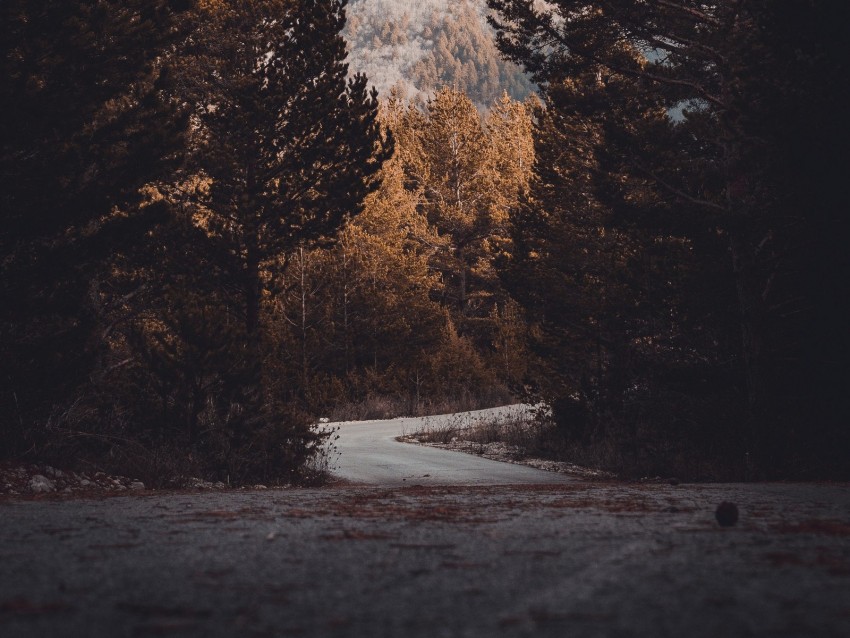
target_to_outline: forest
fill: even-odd
[[[401,0],[354,0],[348,10],[348,18],[344,32],[350,51],[348,62],[354,68],[365,73],[383,96],[393,90],[412,99],[424,101],[437,89],[443,87],[455,88],[467,94],[481,111],[485,111],[505,92],[515,99],[523,100],[533,91],[533,85],[520,66],[499,55],[492,29],[486,21],[486,6],[484,0],[422,0],[412,3]]]
[[[500,61],[455,23],[434,15],[431,36],[438,46],[407,70],[419,81],[415,96],[399,85],[379,95],[347,49],[355,31],[378,30],[376,48],[408,37],[406,27],[346,22],[346,0],[4,0],[0,140],[0,460],[32,460],[132,474],[155,486],[189,475],[233,483],[320,481],[334,434],[317,421],[433,414],[523,401],[548,405],[539,415],[539,453],[633,477],[661,475],[706,480],[849,478],[850,430],[846,427],[848,264],[845,236],[846,71],[840,4],[824,0],[669,1],[487,0]],[[463,2],[467,22],[478,11]]]

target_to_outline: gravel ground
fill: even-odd
[[[0,498],[23,495],[60,493],[66,495],[87,496],[119,493],[128,490],[138,491],[146,489],[144,483],[127,477],[108,475],[102,472],[81,473],[66,471],[46,465],[18,464],[0,461]]]
[[[361,636],[365,637],[632,636],[850,636],[850,485],[630,485],[576,481],[559,485],[468,487],[415,486],[389,488],[342,486],[320,489],[125,495],[98,499],[38,495],[6,498],[0,505],[0,632],[4,638],[45,637],[200,636]],[[722,501],[736,502],[742,514],[736,527],[722,528],[714,521],[714,508]]]

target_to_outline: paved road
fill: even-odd
[[[0,636],[7,638],[62,638],[304,636],[321,638],[562,637],[734,638],[739,636],[836,637],[850,635],[850,487],[801,485],[631,486],[578,483],[542,486],[376,488],[372,487],[132,496],[97,500],[8,502],[0,504]],[[714,504],[727,498],[739,503],[743,517],[736,528],[720,529],[712,519]]]
[[[330,424],[339,428],[337,445],[341,453],[334,472],[339,477],[353,483],[367,485],[398,486],[415,484],[424,485],[481,485],[560,484],[575,481],[565,476],[519,465],[498,462],[459,452],[452,452],[396,441],[397,436],[417,431],[425,425],[433,427],[453,420],[458,422],[493,417],[504,417],[513,412],[523,412],[522,406],[509,406],[456,415]]]
[[[387,461],[381,450],[387,445],[405,456],[411,450],[427,449],[386,441],[386,433],[368,442],[382,427],[343,427],[343,450],[360,448],[386,469],[370,474],[342,464],[341,475],[381,485],[348,485],[335,488],[128,495],[116,498],[0,501],[0,636],[4,638],[315,637],[317,638],[725,638],[761,636],[790,638],[850,636],[850,485],[624,485],[580,481],[530,485],[513,473],[502,486],[473,484],[482,479],[458,453],[429,450],[429,455],[412,462]],[[712,516],[718,502],[737,502],[742,519],[732,528],[720,528]],[[425,479],[420,473],[442,472],[442,482],[451,479],[467,485],[410,485]],[[445,465],[431,451],[454,459]]]

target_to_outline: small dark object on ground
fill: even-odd
[[[733,526],[737,523],[739,516],[738,508],[734,503],[728,502],[722,502],[717,508],[715,512],[715,517],[720,526],[725,527],[729,527]]]

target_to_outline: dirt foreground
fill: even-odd
[[[850,485],[627,485],[572,482],[568,484],[477,487],[413,486],[393,488],[359,487],[190,494],[144,494],[81,500],[8,500],[0,505],[0,634],[6,638],[42,637],[231,636],[483,637],[514,636],[676,636],[848,636],[850,628]],[[735,501],[742,516],[735,527],[721,528],[713,518],[720,501]]]

